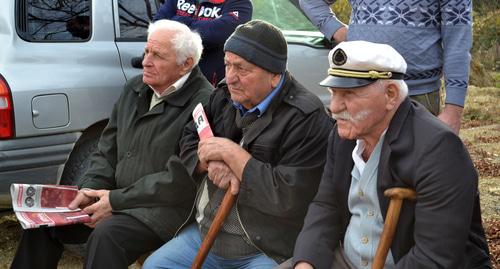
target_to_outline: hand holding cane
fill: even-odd
[[[232,207],[233,206],[237,196],[232,194],[229,186],[213,221],[201,245],[196,257],[192,264],[191,269],[197,269],[201,268],[206,257],[210,249],[213,244],[218,233],[224,221],[230,212]],[[195,108],[193,112],[193,116],[198,133],[201,141],[202,140],[213,136],[208,120],[201,104],[198,104]]]
[[[393,239],[401,210],[403,200],[407,199],[412,201],[416,199],[416,192],[410,189],[406,188],[392,188],[385,191],[384,194],[385,196],[390,198],[390,202],[389,207],[387,212],[383,229],[373,262],[372,269],[381,269],[384,267],[387,255]]]

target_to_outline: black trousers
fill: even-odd
[[[102,221],[93,229],[83,225],[73,225],[56,227],[32,229],[24,230],[16,253],[11,266],[12,269],[22,268],[31,269],[35,268],[46,269],[51,269],[56,268],[64,248],[63,244],[78,244],[87,243],[86,247],[84,268],[94,269],[103,268],[107,269],[114,268],[126,268],[135,261],[143,254],[158,248],[165,243],[163,240],[144,224],[133,217],[121,214],[115,214]]]

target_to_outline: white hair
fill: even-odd
[[[395,84],[399,91],[399,93],[400,101],[404,100],[407,97],[408,93],[408,87],[404,80],[397,80],[389,79],[385,80],[383,79],[379,79],[379,81],[385,83],[383,84],[384,88],[389,84],[391,83]]]
[[[181,23],[175,21],[163,19],[164,20],[159,20],[150,24],[148,28],[148,40],[151,34],[159,30],[173,31],[174,33],[170,40],[172,46],[175,52],[176,56],[176,61],[178,65],[183,64],[187,58],[192,57],[194,63],[193,67],[197,65],[200,59],[203,49],[202,42],[201,38],[199,34],[195,32],[190,30],[189,27]]]

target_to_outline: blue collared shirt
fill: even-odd
[[[354,164],[351,174],[352,178],[348,198],[348,208],[352,215],[344,238],[344,250],[347,257],[352,264],[357,268],[370,268],[373,261],[383,228],[384,222],[380,208],[377,190],[377,177],[382,145],[385,137],[384,131],[367,162],[364,161],[361,155],[365,147],[364,141],[357,139],[357,144],[352,153]],[[384,268],[395,268],[394,262],[391,250],[389,251]]]
[[[274,96],[278,93],[284,82],[285,76],[285,74],[281,74],[281,78],[277,86],[256,106],[248,110],[241,105],[240,103],[236,102],[233,101],[233,106],[241,112],[242,116],[244,116],[250,113],[257,112],[258,117],[261,117],[262,115],[269,106]]]

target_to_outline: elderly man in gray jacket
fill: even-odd
[[[198,103],[207,101],[212,88],[197,66],[202,50],[201,37],[186,26],[177,22],[161,20],[150,25],[143,63],[144,69],[143,74],[128,81],[121,96],[115,105],[108,124],[99,141],[98,148],[91,158],[89,167],[79,184],[81,191],[69,207],[80,208],[91,216],[91,222],[85,225],[74,225],[63,227],[34,229],[25,231],[12,265],[13,268],[56,268],[65,244],[86,242],[85,268],[125,268],[145,252],[154,250],[173,237],[179,228],[187,219],[195,197],[196,185],[187,175],[178,158],[170,158],[180,152],[178,144],[184,126],[191,118],[191,112]]]

